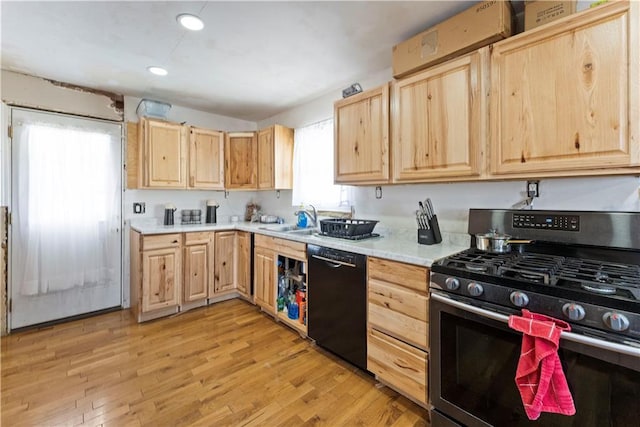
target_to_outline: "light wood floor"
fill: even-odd
[[[1,367],[1,426],[71,425],[154,426],[198,425],[203,426],[292,426],[315,425],[338,426],[428,426],[428,412],[388,388],[378,386],[373,378],[318,348],[288,328],[275,322],[252,305],[240,300],[231,300],[191,311],[181,315],[137,325],[126,310],[36,330],[21,332],[2,338]]]

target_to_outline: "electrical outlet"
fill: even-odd
[[[134,202],[133,205],[133,213],[136,214],[141,214],[145,213],[145,203],[143,202]]]
[[[527,181],[527,195],[530,199],[531,198],[539,197],[539,181],[537,180],[535,181]]]

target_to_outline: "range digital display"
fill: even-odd
[[[580,217],[576,215],[546,215],[522,213],[524,214],[513,214],[513,220],[512,227],[517,228],[544,229],[566,231],[580,231]]]

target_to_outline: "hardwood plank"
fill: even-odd
[[[238,298],[195,309],[181,315],[140,324],[125,310],[49,327],[13,334],[3,338],[1,345],[1,425],[31,426],[38,425],[127,426],[159,425],[242,426],[361,425],[428,425],[428,412],[387,388],[378,386],[374,378],[319,348],[293,331],[260,312],[258,308]]]

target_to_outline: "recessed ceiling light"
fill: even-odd
[[[147,70],[153,74],[160,76],[165,76],[168,74],[167,70],[161,67],[155,66],[151,66],[147,67]]]
[[[198,31],[204,29],[204,24],[202,20],[198,17],[194,15],[190,14],[179,14],[176,18],[179,23],[184,27],[190,30],[194,31]]]

